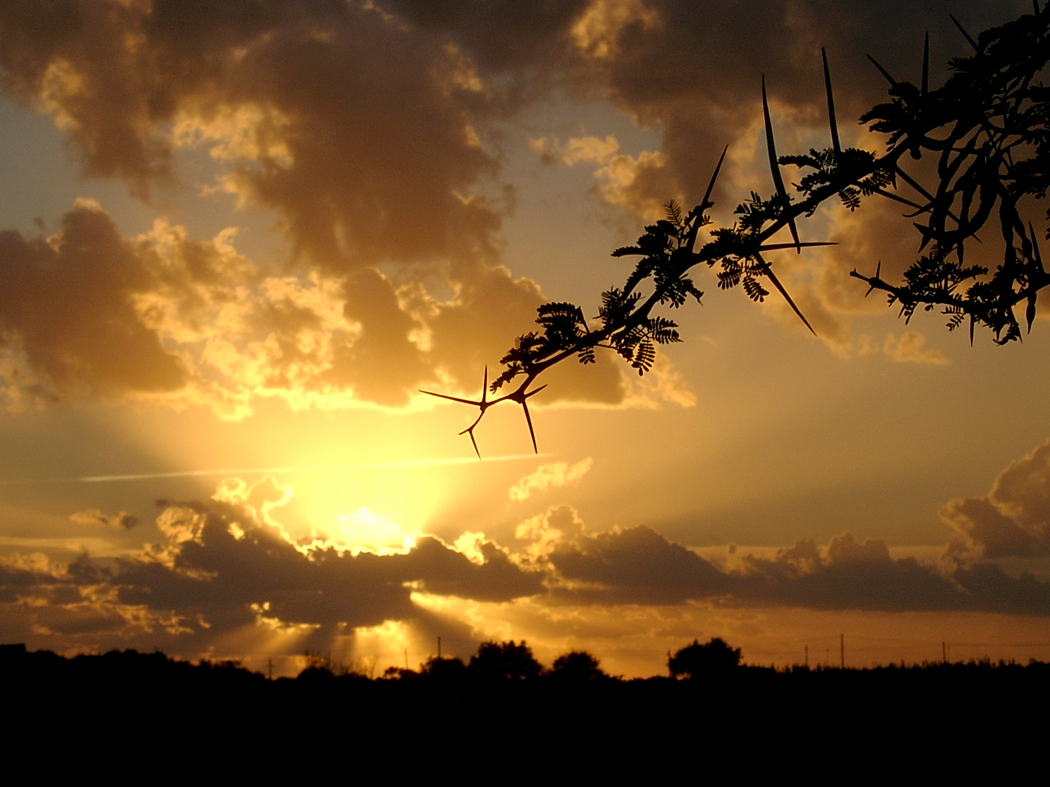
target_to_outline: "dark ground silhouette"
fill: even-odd
[[[785,773],[794,766],[807,772],[853,761],[867,773],[889,773],[898,767],[916,773],[968,772],[974,762],[986,762],[1003,779],[1042,749],[1048,726],[1042,709],[1050,694],[1050,665],[980,662],[890,666],[867,669],[775,669],[743,665],[701,670],[692,678],[657,677],[627,680],[606,675],[591,654],[577,652],[558,659],[555,670],[528,673],[477,669],[486,652],[512,653],[519,664],[536,663],[523,643],[486,643],[468,666],[458,658],[430,659],[421,670],[391,670],[377,680],[313,665],[294,678],[268,679],[233,662],[188,662],[131,650],[68,658],[18,645],[0,646],[0,684],[11,732],[5,737],[11,751],[35,747],[88,754],[105,745],[159,753],[179,741],[183,757],[244,758],[243,767],[267,772],[266,757],[312,758],[328,751],[402,759],[410,752],[415,765],[437,766],[434,757],[468,757],[472,763],[558,767],[564,775],[584,776],[629,765],[664,773],[674,763],[712,757],[756,773]]]

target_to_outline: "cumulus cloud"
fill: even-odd
[[[559,488],[575,482],[582,478],[590,469],[593,463],[590,457],[571,465],[565,462],[541,465],[535,472],[522,478],[510,489],[509,494],[511,500],[518,502],[526,500],[535,492],[544,492],[551,488]]]
[[[940,511],[941,518],[961,535],[968,551],[988,558],[1050,556],[1050,441],[1000,472],[987,496],[976,498],[958,498],[947,503]]]
[[[902,610],[967,608],[971,603],[949,577],[943,575],[937,566],[924,565],[914,558],[892,558],[885,543],[873,538],[858,543],[850,532],[833,538],[823,550],[810,540],[800,541],[792,548],[780,550],[774,559],[747,556],[743,562],[745,567],[743,595],[768,599],[777,603],[819,609],[837,609]]]
[[[220,173],[210,191],[234,191],[241,202],[273,208],[299,262],[313,271],[292,286],[232,252],[232,231],[209,245],[161,222],[140,245],[119,237],[107,216],[77,210],[65,219],[65,245],[5,233],[4,262],[22,269],[4,307],[5,376],[10,397],[67,398],[76,388],[109,393],[177,391],[234,418],[250,413],[253,395],[285,396],[294,406],[359,402],[405,407],[420,386],[439,380],[456,389],[505,350],[513,336],[529,328],[542,297],[535,283],[514,278],[493,263],[504,198],[494,179],[498,159],[483,140],[487,122],[505,114],[508,95],[493,87],[479,51],[490,51],[482,39],[506,33],[509,15],[500,25],[456,32],[450,27],[472,26],[473,15],[442,20],[407,3],[397,15],[372,4],[302,1],[238,8],[223,2],[126,4],[67,0],[42,8],[15,1],[0,10],[0,71],[5,92],[47,113],[67,135],[87,174],[125,179],[135,193],[146,198],[155,182],[175,183],[174,154],[179,147],[208,147]],[[552,46],[574,14],[569,4],[555,14],[520,12],[522,24],[547,24]],[[601,401],[622,399],[618,378],[604,375],[598,383]],[[77,272],[62,256],[76,248],[86,257]],[[500,345],[479,357],[479,337],[494,337]],[[425,281],[454,296],[427,299]],[[381,263],[421,264],[417,269],[378,270]],[[588,398],[594,391],[578,386],[559,395]],[[84,238],[89,218],[106,229]],[[63,315],[45,327],[33,314]]]
[[[0,232],[0,265],[7,283],[0,294],[0,350],[25,361],[19,389],[45,398],[62,399],[84,388],[105,393],[132,391],[148,393],[173,391],[185,385],[188,375],[183,361],[164,347],[157,332],[145,325],[135,307],[135,297],[151,288],[154,281],[142,256],[120,234],[110,218],[95,205],[84,202],[63,217],[60,230],[49,238],[26,238],[14,231]]]
[[[823,547],[808,539],[779,550],[772,558],[749,553],[720,565],[642,525],[591,533],[570,506],[557,506],[521,524],[516,537],[526,542],[526,553],[533,564],[548,569],[552,602],[585,604],[682,604],[699,601],[728,606],[789,606],[822,610],[910,611],[974,610],[1023,614],[1050,614],[1050,585],[1026,573],[1013,577],[992,563],[923,562],[913,557],[892,558],[885,542],[877,539],[856,540],[849,532],[833,538]]]
[[[280,209],[291,237],[321,265],[336,268],[371,258],[433,258],[481,242],[498,224],[497,214],[480,199],[463,199],[494,162],[469,131],[473,114],[487,104],[481,84],[463,77],[462,59],[439,38],[416,33],[370,4],[320,2],[316,0],[238,6],[218,1],[187,5],[169,0],[137,4],[65,1],[43,7],[21,2],[7,3],[0,15],[0,62],[7,90],[44,108],[75,141],[87,173],[126,178],[139,193],[147,193],[153,181],[172,178],[172,155],[177,144],[211,143],[215,157],[236,164],[224,183],[247,199]]]

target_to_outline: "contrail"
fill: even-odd
[[[136,473],[58,478],[0,479],[0,486],[34,484],[63,483],[107,483],[127,481],[262,473],[300,473],[376,469],[449,466],[467,464],[479,464],[478,459],[473,457],[458,458],[399,460],[380,462],[340,464],[227,469],[187,470],[152,473]],[[513,454],[485,458],[484,463],[543,459],[552,454]]]
[[[297,466],[227,469],[178,471],[154,473],[89,476],[60,480],[88,483],[101,483],[138,480],[258,473],[301,473],[352,470],[442,466],[479,463],[475,457],[459,458],[403,460],[380,462],[309,466]],[[550,454],[517,454],[484,458],[486,462],[503,462],[550,457]]]

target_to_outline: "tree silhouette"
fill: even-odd
[[[700,644],[697,639],[691,644],[679,650],[668,659],[668,667],[673,677],[686,676],[692,678],[698,678],[722,673],[740,666],[741,649],[730,647],[722,638],[712,638],[708,643]]]
[[[830,244],[801,241],[797,224],[829,199],[838,198],[847,210],[857,210],[863,199],[877,195],[904,205],[920,236],[919,257],[898,284],[882,279],[880,262],[871,276],[854,270],[851,275],[886,294],[907,321],[918,307],[943,310],[950,330],[968,322],[971,340],[977,324],[989,328],[1000,345],[1022,338],[1014,307],[1024,303],[1026,328],[1030,330],[1036,312],[1038,291],[1050,284],[1032,224],[1026,218],[1031,201],[1044,197],[1050,182],[1050,91],[1035,80],[1050,59],[1050,12],[1033,1],[1033,13],[973,37],[952,17],[974,54],[951,61],[952,75],[940,89],[930,89],[927,37],[919,85],[897,80],[868,56],[890,83],[890,100],[873,108],[860,119],[886,138],[883,154],[841,146],[827,57],[823,57],[831,148],[778,158],[763,77],[762,95],[767,153],[774,193],[766,199],[755,193],[736,207],[734,224],[716,228],[707,212],[726,151],[722,153],[701,202],[687,213],[671,201],[666,218],[648,227],[634,246],[617,249],[612,255],[641,257],[623,286],[604,291],[595,321],[588,321],[579,305],[548,302],[537,309],[539,330],[522,335],[502,358],[503,370],[489,385],[486,368],[480,401],[424,392],[480,408],[477,419],[466,430],[480,459],[474,431],[490,407],[508,400],[522,405],[534,447],[538,451],[527,400],[545,386],[533,387],[542,372],[572,357],[589,365],[600,348],[613,350],[641,375],[652,369],[657,345],[680,342],[677,323],[657,311],[677,308],[704,295],[692,281],[693,270],[704,265],[714,270],[719,290],[741,286],[750,299],[761,303],[774,288],[812,332],[810,325],[773,270],[770,253]],[[965,261],[965,253],[989,222],[1002,239],[1002,261],[994,271]],[[905,163],[934,158],[935,176],[927,186]],[[786,188],[780,166],[796,166],[803,174],[792,195]],[[491,400],[486,397],[515,381],[513,391]],[[986,247],[996,240],[986,233]]]
[[[524,640],[519,644],[512,641],[499,643],[492,641],[485,642],[480,645],[476,654],[472,656],[467,667],[467,673],[472,676],[487,679],[522,680],[538,677],[543,671],[543,667],[535,658]]]

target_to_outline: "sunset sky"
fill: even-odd
[[[830,204],[800,225],[805,240],[835,240],[826,250],[780,253],[774,264],[818,335],[814,338],[777,297],[758,305],[699,271],[703,301],[675,312],[682,336],[643,378],[608,352],[592,367],[569,362],[545,375],[548,388],[530,401],[539,455],[518,406],[494,407],[475,431],[482,462],[464,434],[477,412],[419,393],[419,388],[474,399],[543,301],[575,301],[594,318],[604,289],[622,284],[634,261],[609,254],[634,240],[672,197],[688,208],[700,200],[722,148],[729,145],[711,216],[724,224],[752,190],[771,194],[763,137],[761,78],[765,75],[780,154],[828,147],[820,47],[827,49],[844,143],[882,152],[885,141],[855,122],[887,89],[867,53],[899,79],[919,80],[923,34],[929,30],[934,83],[968,47],[948,13],[973,34],[1031,11],[1024,2],[567,0],[557,3],[389,0],[5,0],[0,13],[0,640],[67,653],[134,647],[189,658],[232,658],[293,673],[306,649],[361,668],[414,667],[436,651],[468,657],[484,639],[526,639],[544,663],[571,649],[590,649],[616,675],[664,673],[668,649],[720,635],[756,664],[838,661],[841,634],[849,665],[950,658],[1050,658],[1050,326],[1042,315],[1022,343],[997,348],[988,333],[947,332],[943,314],[921,312],[908,324],[848,273],[855,268],[896,281],[916,256],[919,235],[894,203],[871,200],[854,213]],[[1030,218],[1045,228],[1045,205],[1035,204]]]

